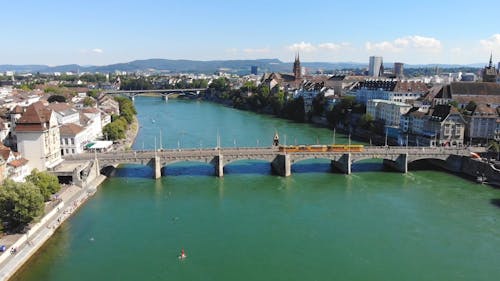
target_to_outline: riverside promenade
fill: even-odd
[[[6,251],[0,254],[0,281],[8,280],[33,256],[54,233],[63,222],[67,219],[95,193],[98,187],[107,177],[103,175],[98,175],[94,180],[83,187],[79,187],[75,185],[71,185],[63,189],[58,196],[60,201],[48,203],[54,205],[47,205],[45,214],[37,223],[30,225],[30,230],[23,234],[4,235],[0,240],[0,245],[6,245]],[[126,139],[114,149],[118,151],[125,151],[130,149],[138,133],[139,125],[137,118],[135,117],[133,122],[126,134]]]
[[[85,187],[81,188],[73,185],[66,188],[60,195],[61,201],[55,206],[37,223],[31,226],[30,230],[24,234],[8,235],[12,237],[6,237],[6,241],[2,241],[12,243],[6,245],[7,250],[0,255],[0,280],[7,280],[15,274],[31,256],[35,254],[54,233],[61,224],[67,219],[95,193],[98,186],[107,178],[103,175],[100,175]]]

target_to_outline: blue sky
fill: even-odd
[[[466,1],[458,0],[380,1],[329,1],[311,0],[305,1],[217,0],[203,1],[185,0],[179,1],[75,0],[57,1],[18,0],[1,3],[3,28],[0,46],[0,64],[45,64],[54,65],[74,63],[85,65],[101,65],[150,58],[189,59],[204,60],[275,58],[292,62],[295,52],[300,51],[301,61],[358,62],[367,62],[370,55],[382,55],[385,61],[400,61],[413,64],[422,63],[454,63],[461,64],[487,62],[491,51],[495,61],[500,61],[500,0]]]

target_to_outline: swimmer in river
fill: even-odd
[[[181,260],[182,260],[186,258],[187,256],[183,248],[181,250],[181,254],[177,257]]]

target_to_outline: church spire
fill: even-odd
[[[300,79],[301,77],[301,70],[300,61],[299,52],[297,52],[295,58],[295,60],[293,66],[293,73],[294,75],[296,80]]]
[[[489,67],[490,69],[492,66],[492,51],[490,54]]]

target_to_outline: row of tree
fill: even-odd
[[[132,124],[134,117],[137,113],[132,101],[125,97],[115,97],[115,100],[118,101],[120,109],[120,115],[112,115],[112,122],[106,125],[103,129],[103,133],[108,139],[113,140],[123,139],[126,138],[126,132],[130,124]]]
[[[211,83],[208,90],[211,99],[227,102],[228,103],[236,108],[272,114],[299,122],[303,122],[306,120],[306,116],[304,108],[304,101],[301,97],[296,99],[286,96],[282,90],[278,89],[274,92],[266,85],[255,86],[252,82],[248,82],[238,89],[232,89],[229,80],[226,78],[218,78]]]
[[[228,79],[224,78],[220,78],[213,81],[208,90],[211,99],[227,102],[231,105],[237,108],[273,114],[280,117],[300,122],[310,121],[313,116],[322,116],[326,117],[330,128],[339,128],[347,130],[354,130],[358,128],[370,131],[376,133],[383,133],[383,124],[379,124],[370,114],[366,114],[366,108],[363,104],[356,102],[355,97],[347,96],[340,99],[332,108],[328,108],[326,97],[322,94],[318,94],[312,101],[312,107],[310,112],[305,111],[305,102],[303,97],[294,98],[285,94],[282,90],[276,90],[272,91],[265,85],[255,86],[252,82],[248,82],[238,89],[232,89]]]
[[[31,174],[26,177],[26,182],[22,183],[15,182],[9,179],[5,180],[0,187],[0,215],[2,231],[13,232],[19,232],[24,230],[26,226],[34,220],[42,215],[44,211],[44,202],[49,201],[52,195],[58,192],[61,187],[56,176],[52,175],[47,172],[39,172],[35,169]]]

